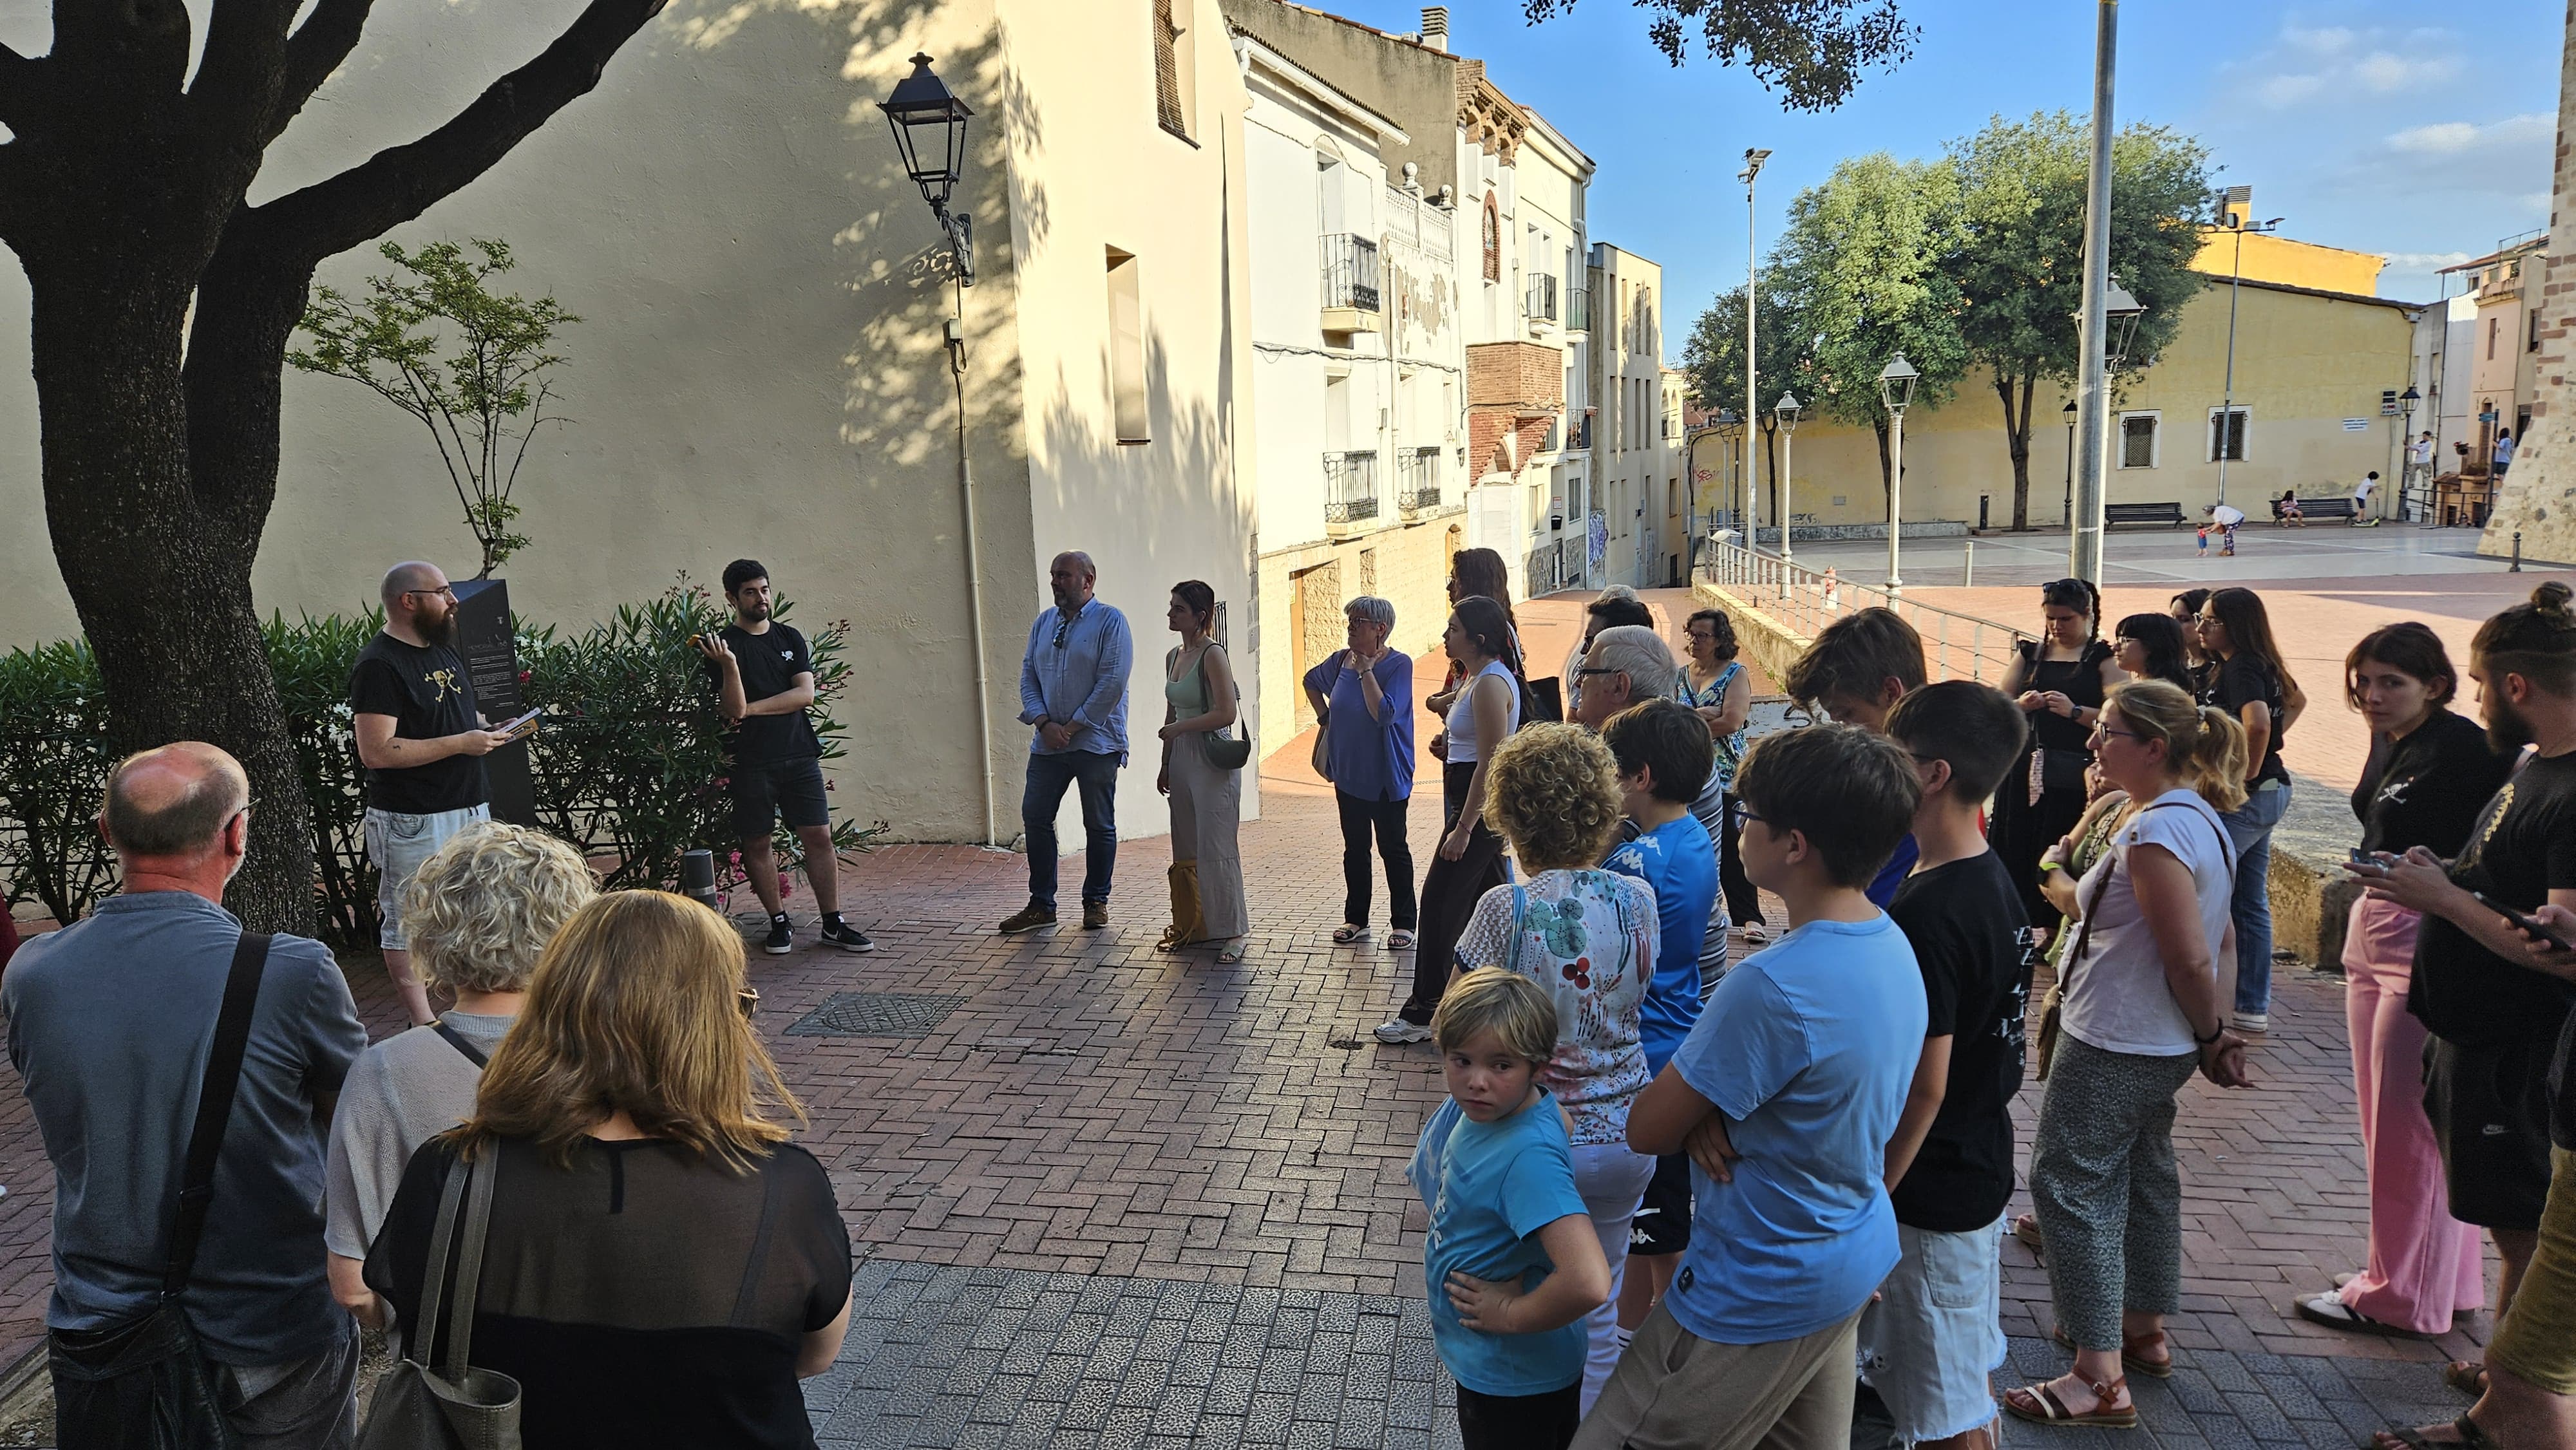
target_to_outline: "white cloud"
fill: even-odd
[[[2297,104],[2321,92],[2325,87],[2324,77],[2311,74],[2290,74],[2272,77],[2257,86],[2256,97],[2264,105],[2273,109],[2284,109]]]
[[[2333,56],[2345,53],[2358,43],[2360,36],[2349,27],[2302,28],[2294,24],[2285,24],[2281,32],[2281,42],[2290,48],[2321,56]]]
[[[2469,261],[2472,254],[2466,251],[2444,252],[2394,252],[2387,255],[2387,267],[2393,271],[2411,273],[2431,273]]]
[[[2548,113],[2535,112],[2516,115],[2482,126],[2460,120],[2416,126],[2389,135],[2386,142],[2391,149],[2406,154],[2433,156],[2454,156],[2475,150],[2517,147],[2554,138],[2556,117]]]
[[[2383,94],[2401,91],[2414,86],[2447,82],[2459,74],[2462,64],[2456,56],[2406,57],[2378,50],[2356,62],[2350,72],[2352,79],[2367,90]]]
[[[2245,76],[2257,103],[2272,111],[2359,95],[2388,95],[2455,79],[2464,70],[2454,37],[2444,31],[2419,29],[2402,36],[2380,26],[2361,31],[2349,26],[2306,27],[2285,23],[2269,48],[2230,68]]]

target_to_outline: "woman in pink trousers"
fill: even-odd
[[[2446,1333],[2455,1312],[2485,1303],[2479,1232],[2448,1214],[2444,1175],[2423,1104],[2422,1059],[2427,1029],[2406,1007],[2419,915],[2405,907],[2364,897],[2353,904],[2342,957],[2347,974],[2349,1033],[2367,1167],[2370,1220],[2367,1264],[2335,1288],[2297,1304],[2301,1317],[2347,1331],[2414,1336]],[[2408,622],[2380,628],[2357,644],[2346,660],[2347,699],[2369,720],[2374,744],[2351,804],[2364,826],[2363,851],[2400,853],[2420,844],[2446,859],[2458,854],[2480,808],[2511,773],[2514,753],[2494,751],[2480,725],[2447,709],[2458,682],[2440,639],[2422,623]]]

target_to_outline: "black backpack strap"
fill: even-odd
[[[479,1069],[488,1067],[488,1057],[460,1032],[442,1018],[433,1025],[434,1030],[461,1054]]]
[[[190,1277],[211,1205],[216,1167],[240,1077],[257,993],[273,938],[244,930],[238,938],[201,1086],[198,1109],[191,1134],[163,1286],[164,1298],[178,1297]]]

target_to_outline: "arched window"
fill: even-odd
[[[1502,241],[1498,206],[1495,194],[1489,191],[1485,199],[1482,211],[1483,278],[1488,282],[1500,282],[1502,267]]]

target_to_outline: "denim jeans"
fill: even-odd
[[[2235,1011],[2259,1014],[2268,1012],[2273,948],[2272,919],[2268,894],[2268,874],[2272,832],[2284,816],[2290,800],[2289,781],[2266,782],[2251,793],[2242,807],[2221,817],[2238,855],[2231,913],[2235,929],[2238,976],[2235,991]]]
[[[1032,902],[1052,908],[1056,905],[1058,845],[1054,819],[1068,786],[1077,786],[1085,831],[1086,859],[1081,898],[1085,904],[1105,904],[1109,899],[1117,845],[1114,804],[1121,755],[1072,751],[1031,754],[1022,807]]]

